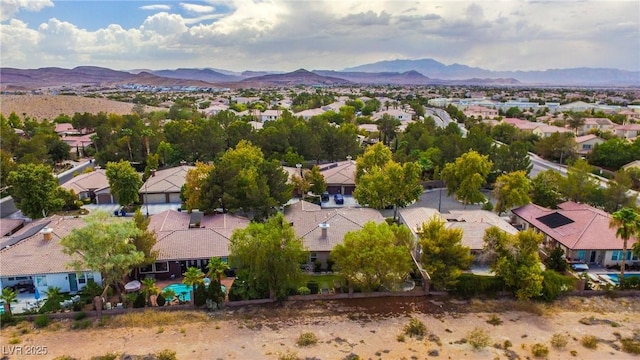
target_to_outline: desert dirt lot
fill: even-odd
[[[2,330],[2,346],[4,356],[12,346],[46,346],[47,354],[40,356],[8,356],[13,359],[53,358],[64,355],[80,359],[111,353],[135,355],[153,354],[164,349],[175,350],[178,359],[349,359],[356,355],[361,359],[533,359],[532,346],[538,343],[548,347],[547,359],[633,359],[638,357],[621,350],[621,338],[640,337],[640,298],[566,298],[553,305],[525,304],[509,300],[467,301],[434,298],[416,297],[321,301],[292,301],[279,305],[267,305],[233,308],[211,314],[197,311],[130,314],[109,318],[101,322],[91,318],[89,329],[71,330],[73,320],[57,321],[42,329],[35,329],[30,322]],[[401,335],[412,317],[426,324],[426,333],[422,339]],[[481,328],[489,338],[487,347],[475,350],[468,341],[470,331]],[[308,346],[297,345],[300,334],[313,332],[318,342]],[[568,342],[564,348],[553,347],[550,340],[554,334],[562,334]],[[594,336],[596,347],[592,350],[581,343],[585,336]],[[512,344],[505,349],[505,342]]]
[[[30,117],[39,120],[47,119],[52,120],[61,114],[65,114],[72,117],[76,112],[96,114],[100,112],[104,112],[108,114],[116,114],[120,115],[131,114],[134,104],[115,101],[107,99],[89,98],[79,96],[27,95],[2,95],[0,98],[0,107],[2,114],[7,118],[12,111],[21,117],[25,114]],[[167,109],[152,107],[146,107],[145,111],[163,110]]]

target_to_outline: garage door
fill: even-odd
[[[344,191],[344,195],[352,195],[354,190],[355,190],[355,186],[345,186]]]
[[[151,193],[153,194],[148,194],[144,197],[146,197],[146,202],[150,204],[155,204],[166,203],[166,197],[164,193],[159,194],[155,193]]]
[[[108,204],[112,203],[112,200],[110,194],[97,194],[96,200],[97,202],[97,204]]]
[[[181,203],[180,194],[178,193],[170,193],[169,196],[169,202],[172,203]]]
[[[327,192],[329,192],[329,194],[336,194],[341,193],[341,186],[327,186]]]

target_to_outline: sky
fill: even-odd
[[[235,71],[253,70],[292,71],[301,68],[312,70],[336,70],[384,60],[430,58],[448,65],[456,63],[492,70],[540,70],[577,67],[596,67],[640,71],[640,0],[563,1],[485,0],[476,1],[372,0],[208,0],[204,1],[106,0],[0,0],[0,66],[20,68],[98,66],[121,70],[141,69],[214,68]]]

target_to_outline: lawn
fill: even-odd
[[[316,281],[319,285],[319,289],[327,288],[332,290],[334,286],[333,281],[338,279],[342,284],[346,284],[344,280],[340,275],[334,274],[324,274],[320,275],[310,274],[305,274],[303,278],[303,283],[299,286],[306,286],[307,283],[312,280]]]

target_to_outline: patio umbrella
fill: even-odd
[[[39,300],[41,296],[40,295],[38,287],[35,287],[35,291],[34,298],[37,300]]]

